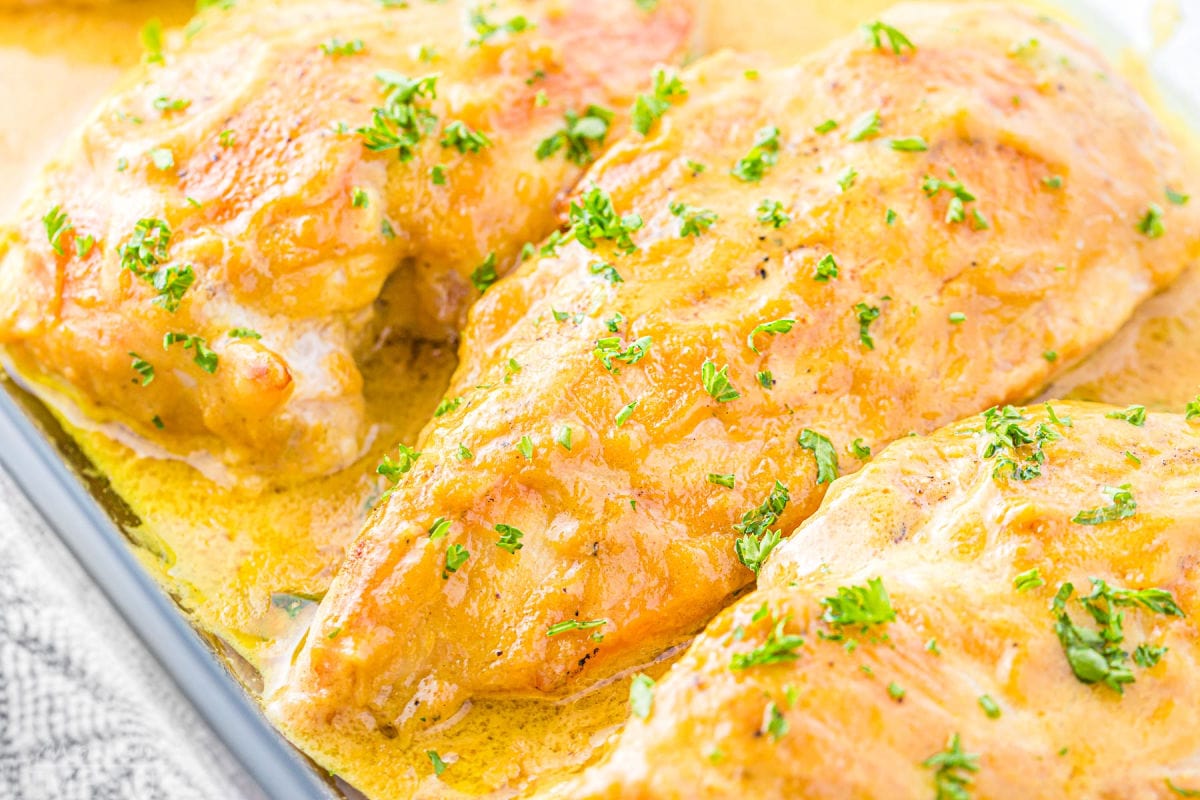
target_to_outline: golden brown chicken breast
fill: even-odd
[[[323,764],[350,770],[336,735],[406,737],[445,718],[471,695],[557,695],[592,683],[697,629],[753,577],[773,542],[815,510],[830,480],[867,460],[870,449],[912,431],[926,431],[1006,399],[1028,396],[1060,368],[1109,337],[1140,301],[1176,275],[1200,248],[1198,209],[1167,203],[1166,188],[1181,184],[1174,151],[1138,99],[1088,46],[1050,21],[1001,5],[911,6],[792,69],[756,69],[720,56],[660,85],[636,132],[615,146],[586,178],[569,211],[571,228],[474,306],[450,394],[417,443],[384,466],[399,481],[348,555],[272,713]]]
[[[719,616],[660,684],[634,679],[634,715],[607,761],[561,792],[571,798],[944,798],[1172,798],[1200,790],[1194,740],[1178,734],[1200,727],[1200,609],[1196,554],[1200,544],[1200,420],[1079,403],[1025,409],[997,409],[920,439],[899,440],[855,476],[835,484],[823,506],[772,558],[753,593]]]
[[[360,453],[366,433],[356,349],[384,329],[443,339],[456,329],[469,302],[511,265],[524,242],[543,238],[556,225],[552,205],[621,122],[612,109],[626,109],[657,63],[682,57],[692,19],[685,2],[661,2],[650,12],[631,0],[611,3],[559,0],[494,3],[283,0],[214,7],[159,47],[151,36],[147,61],[94,115],[30,197],[0,256],[0,341],[23,375],[69,393],[101,420],[117,420],[177,455],[211,452],[216,464],[244,464],[284,481],[337,469]]]

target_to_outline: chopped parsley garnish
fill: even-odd
[[[469,22],[475,32],[476,36],[468,42],[469,46],[474,47],[480,46],[495,36],[503,33],[517,34],[533,29],[537,26],[522,15],[515,16],[502,23],[497,24],[489,21],[480,7],[475,7],[470,13]]]
[[[618,249],[627,254],[637,249],[630,235],[642,227],[643,221],[638,214],[617,215],[609,194],[598,186],[594,186],[583,195],[581,202],[572,201],[569,208],[569,218],[572,227],[568,235],[590,250],[596,250],[598,240],[612,240]]]
[[[1188,789],[1177,786],[1168,777],[1165,781],[1166,785],[1170,791],[1179,796],[1187,798],[1200,798],[1200,789]]]
[[[510,554],[515,554],[518,550],[522,549],[523,545],[520,541],[524,534],[522,531],[512,526],[504,524],[496,524],[494,527],[495,531],[501,535],[496,545]]]
[[[373,109],[371,123],[354,131],[363,137],[365,148],[375,152],[396,151],[399,159],[405,162],[413,158],[416,147],[425,135],[433,132],[437,122],[437,116],[423,105],[422,101],[435,99],[437,75],[433,74],[415,78],[410,78],[394,71],[386,70],[377,72],[375,76],[388,90],[384,105]]]
[[[670,213],[681,219],[679,234],[680,238],[698,237],[709,229],[717,219],[717,214],[711,210],[692,206],[682,202],[672,202],[669,207]]]
[[[769,701],[764,711],[762,727],[762,732],[771,737],[773,741],[777,741],[785,735],[789,729],[789,725],[783,714],[774,701]]]
[[[365,190],[357,186],[352,188],[351,199],[351,205],[355,208],[366,208],[369,203],[369,197]]]
[[[626,345],[622,341],[619,335],[599,338],[593,352],[609,372],[618,373],[620,368],[613,365],[613,359],[632,365],[636,363],[646,356],[652,343],[652,337],[644,336]]]
[[[1188,402],[1185,409],[1185,420],[1189,422],[1200,418],[1200,394],[1193,400]]]
[[[859,142],[875,136],[879,133],[881,122],[878,109],[866,112],[853,121],[847,135],[847,140],[851,142]]]
[[[320,44],[319,48],[322,53],[328,56],[348,56],[357,54],[362,52],[364,48],[364,43],[362,39],[357,38],[344,42],[335,37],[327,42]]]
[[[925,139],[919,136],[914,136],[910,137],[892,138],[887,141],[892,150],[904,152],[923,152],[928,150],[928,145]]]
[[[448,534],[452,524],[450,520],[444,517],[437,517],[428,530],[429,538],[434,541],[443,538]]]
[[[172,150],[165,148],[152,148],[146,152],[155,168],[161,171],[165,171],[174,167],[175,163]]]
[[[604,323],[609,332],[618,333],[621,325],[625,322],[624,316],[619,312],[615,312],[613,316],[605,320]]]
[[[140,41],[145,51],[144,56],[147,63],[160,64],[164,63],[163,52],[162,25],[160,19],[152,18],[145,23],[139,32]]]
[[[61,239],[64,233],[72,228],[66,213],[62,211],[60,206],[56,205],[45,214],[42,219],[51,248],[60,256],[64,254]]]
[[[962,182],[958,180],[955,170],[951,168],[948,172],[950,180],[942,180],[927,174],[923,180],[922,189],[929,198],[933,199],[943,190],[947,191],[951,196],[947,209],[945,220],[948,223],[962,223],[966,218],[966,211],[965,204],[977,200],[976,196],[967,189]],[[973,228],[977,230],[985,229],[990,226],[985,216],[975,208],[972,213]]]
[[[446,170],[444,166],[440,164],[438,164],[431,167],[429,171],[430,180],[433,185],[438,186],[445,185],[447,181]]]
[[[463,444],[461,442],[457,451],[456,456],[459,461],[465,461],[473,459],[473,452]]]
[[[448,579],[450,573],[454,573],[468,561],[470,554],[468,550],[461,544],[456,543],[449,546],[445,556],[445,567],[442,574],[444,580]]]
[[[846,166],[837,176],[836,181],[842,192],[846,192],[853,186],[856,181],[858,174],[857,170],[852,166]]]
[[[131,351],[127,354],[132,358],[131,368],[141,376],[140,386],[145,386],[152,382],[155,377],[155,371],[153,365],[140,357],[137,353]],[[136,383],[139,381],[135,378],[132,382]]]
[[[1169,186],[1165,188],[1165,194],[1167,199],[1171,204],[1180,206],[1184,205],[1189,201],[1190,197],[1188,194],[1182,193],[1174,190]]]
[[[770,530],[784,510],[789,500],[789,491],[783,484],[776,480],[768,496],[759,507],[744,513],[741,522],[734,525],[734,529],[742,534],[735,542],[735,552],[740,562],[757,574],[771,551],[779,544],[781,537],[781,530]]]
[[[948,321],[952,324],[959,325],[965,322],[967,318],[966,314],[962,312],[952,312],[948,314]]]
[[[188,99],[180,99],[182,98],[173,99],[166,96],[160,96],[154,99],[152,104],[154,108],[165,113],[184,110],[190,106],[192,101]]]
[[[771,371],[769,370],[763,370],[756,373],[756,378],[761,386],[765,389],[769,390],[774,386],[775,380]]]
[[[758,221],[778,229],[791,222],[791,216],[784,211],[784,206],[780,201],[771,199],[763,199],[756,208]]]
[[[978,700],[980,706],[988,717],[992,719],[998,719],[1001,715],[1001,710],[999,706],[990,695],[984,694],[979,697]]]
[[[434,417],[440,417],[453,412],[457,410],[465,400],[462,396],[450,398],[443,398],[439,403],[434,412]]]
[[[653,701],[653,691],[656,683],[652,678],[642,673],[638,673],[633,677],[630,688],[629,701],[632,714],[641,719],[646,719],[651,712]]]
[[[839,269],[833,254],[825,254],[818,262],[813,276],[813,280],[819,282],[826,282],[839,276]]]
[[[1166,647],[1143,644],[1136,647],[1133,656],[1134,663],[1143,668],[1150,668],[1158,664],[1168,651]]]
[[[729,667],[734,670],[748,669],[752,667],[791,662],[799,658],[799,648],[803,646],[805,640],[802,636],[786,633],[784,629],[789,618],[786,617],[777,621],[762,644],[747,652],[733,653]]]
[[[702,365],[701,374],[703,386],[707,393],[719,403],[726,403],[741,397],[740,393],[732,386],[727,376],[728,364],[718,371],[715,364],[710,361],[705,361]]]
[[[906,690],[897,683],[893,681],[888,685],[887,690],[890,697],[898,702],[903,700],[906,695]]]
[[[492,144],[491,140],[484,134],[473,130],[461,121],[456,120],[447,124],[443,130],[440,143],[443,148],[454,148],[460,153],[476,153]]]
[[[817,467],[817,484],[831,483],[838,478],[838,461],[836,452],[830,440],[825,436],[815,431],[805,428],[797,438],[798,444],[803,448],[813,452]]]
[[[534,447],[531,438],[527,435],[523,435],[518,443],[517,448],[521,455],[527,460],[531,460],[533,455]]]
[[[726,474],[718,473],[708,473],[706,478],[709,483],[725,487],[730,489],[734,488],[736,479],[735,474],[731,473]]]
[[[76,253],[79,258],[86,258],[91,251],[95,243],[94,237],[90,234],[78,235],[75,238]]]
[[[443,774],[447,767],[446,763],[441,758],[437,752],[433,750],[427,750],[426,754],[433,766],[435,776],[439,777]]]
[[[409,472],[422,454],[413,448],[403,444],[398,444],[398,458],[394,459],[386,455],[376,469],[377,473],[383,476],[393,483],[398,482],[401,475]]]
[[[1123,410],[1110,412],[1106,414],[1106,418],[1113,419],[1123,420],[1137,427],[1143,427],[1146,420],[1146,407],[1141,405],[1132,405]]]
[[[1014,406],[992,407],[984,413],[984,434],[987,443],[983,451],[983,459],[990,459],[998,456],[993,472],[993,478],[998,479],[1007,472],[1010,478],[1020,481],[1028,481],[1041,475],[1041,466],[1045,463],[1044,445],[1060,439],[1061,435],[1045,423],[1038,423],[1031,432],[1021,424],[1029,420]],[[1051,421],[1065,427],[1065,421]]]
[[[1045,585],[1045,581],[1040,575],[1038,568],[1033,568],[1014,577],[1014,588],[1019,592],[1023,593]]]
[[[622,407],[616,415],[615,420],[617,427],[621,427],[632,415],[634,411],[637,407],[640,401],[634,400]]]
[[[1106,486],[1101,487],[1101,492],[1112,500],[1110,505],[1080,511],[1070,520],[1077,524],[1094,526],[1131,517],[1136,514],[1137,504],[1132,493],[1130,484],[1124,484],[1118,487]]]
[[[660,68],[655,70],[652,94],[638,94],[632,109],[632,128],[642,135],[647,135],[657,120],[663,116],[670,107],[672,99],[687,96],[687,91],[678,77]]]
[[[612,264],[605,262],[595,262],[588,265],[589,272],[594,275],[598,275],[611,284],[623,283],[624,281],[620,274]]]
[[[900,55],[903,49],[907,48],[915,53],[916,47],[901,31],[878,20],[869,24],[863,25],[862,29],[867,35],[874,49],[879,50],[885,50],[884,38],[887,40],[887,45],[895,55]]]
[[[897,215],[893,209],[888,208],[885,213],[885,222],[888,226],[892,226],[897,219]]]
[[[601,147],[604,143],[614,116],[613,111],[594,105],[589,105],[582,116],[571,109],[564,113],[565,126],[540,142],[535,152],[538,160],[544,160],[565,147],[567,160],[582,167],[594,161],[593,146]]]
[[[163,344],[164,350],[176,343],[182,343],[185,350],[193,350],[193,360],[201,369],[210,374],[214,374],[218,366],[218,355],[208,347],[205,339],[196,335],[178,332],[170,332],[164,335]]]
[[[747,347],[757,354],[761,353],[755,345],[755,337],[760,333],[766,333],[773,336],[779,334],[786,334],[792,330],[796,321],[790,318],[782,318],[771,322],[763,323],[756,326],[751,332],[747,338]]]
[[[936,793],[936,800],[970,800],[969,789],[974,780],[968,773],[978,772],[979,755],[967,753],[962,750],[959,734],[954,733],[950,737],[944,750],[933,755],[922,762],[922,766],[935,771],[934,782]]]
[[[218,145],[224,148],[232,147],[236,142],[236,134],[232,129],[227,129],[220,132],[218,136]]]
[[[554,636],[569,631],[586,630],[600,627],[607,624],[607,620],[603,619],[587,620],[569,619],[553,624],[548,628],[546,633],[547,637]]]
[[[894,620],[896,615],[881,578],[868,579],[866,586],[838,587],[836,596],[823,599],[821,603],[826,609],[823,618],[828,624],[840,627],[860,627],[864,630],[873,625],[882,625]]]
[[[754,144],[750,151],[736,163],[730,174],[745,182],[760,182],[769,168],[777,163],[780,146],[779,140],[780,132],[779,128],[775,126],[767,126],[762,128],[757,132]]]
[[[470,276],[471,281],[475,288],[482,294],[492,285],[498,280],[498,274],[496,270],[496,256],[495,252],[490,252],[484,261],[474,268]]]
[[[826,134],[838,128],[838,122],[832,119],[828,119],[814,127],[814,131],[819,134]]]
[[[1054,174],[1054,175],[1045,176],[1041,180],[1042,184],[1048,188],[1053,189],[1058,189],[1063,186],[1064,180],[1061,175]]]
[[[1165,225],[1163,217],[1163,211],[1161,207],[1155,203],[1151,203],[1143,216],[1138,222],[1136,226],[1138,231],[1150,238],[1159,238],[1165,233]]]
[[[554,441],[568,451],[572,451],[572,428],[567,425],[561,425],[554,431]]]
[[[877,306],[871,306],[864,302],[859,302],[853,308],[859,324],[859,333],[860,343],[869,350],[875,350],[875,343],[869,331],[871,323],[878,319],[881,314],[881,309]]]
[[[1184,613],[1178,606],[1170,593],[1162,589],[1131,590],[1112,586],[1102,579],[1091,578],[1094,591],[1078,600],[1099,629],[1076,625],[1065,608],[1075,591],[1072,583],[1065,583],[1060,586],[1052,605],[1056,619],[1055,630],[1073,673],[1083,683],[1101,683],[1122,694],[1124,685],[1135,681],[1135,676],[1126,664],[1131,655],[1120,646],[1124,641],[1123,614],[1117,608],[1140,608],[1168,616],[1185,617]],[[1153,658],[1148,651],[1142,651],[1142,661]]]
[[[861,438],[855,438],[852,442],[849,448],[849,452],[857,459],[864,462],[870,458],[872,453],[871,448],[863,443],[865,441]]]

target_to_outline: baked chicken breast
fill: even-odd
[[[774,554],[754,591],[716,619],[657,687],[637,678],[636,711],[607,760],[561,791],[569,798],[772,798],[927,797],[999,800],[1006,798],[1173,798],[1200,790],[1194,739],[1177,733],[1200,727],[1200,640],[1196,553],[1200,545],[1200,420],[1079,403],[1000,410],[950,426],[925,439],[898,440],[856,475],[834,485],[821,509]]]
[[[1054,23],[1004,5],[932,5],[898,8],[882,22],[792,68],[755,68],[732,57],[715,57],[658,88],[666,112],[616,145],[584,179],[568,210],[569,228],[473,306],[450,393],[417,442],[383,466],[398,481],[348,555],[281,690],[269,699],[275,720],[320,761],[344,774],[351,769],[335,735],[407,737],[448,717],[468,698],[479,695],[557,696],[595,682],[694,632],[750,582],[780,530],[790,530],[815,510],[831,480],[862,465],[872,447],[1032,393],[1058,370],[1108,338],[1139,303],[1178,274],[1200,247],[1198,208],[1168,204],[1163,192],[1182,183],[1175,152],[1143,105],[1088,45]]]
[[[47,170],[0,248],[0,342],[22,376],[68,396],[95,419],[120,423],[159,447],[150,452],[195,457],[197,466],[239,466],[284,482],[335,470],[360,455],[367,432],[356,354],[384,331],[444,340],[458,330],[468,303],[511,265],[524,242],[543,238],[557,225],[553,203],[622,123],[612,109],[626,109],[657,63],[682,58],[692,27],[687,3],[665,0],[648,12],[633,1],[535,0],[495,3],[260,0],[222,11],[218,3],[161,44],[150,38],[146,64],[127,77]]]

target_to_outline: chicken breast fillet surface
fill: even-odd
[[[656,688],[644,719],[631,719],[609,759],[560,792],[571,798],[840,798],[969,797],[978,800],[1014,798],[1172,798],[1200,788],[1194,732],[1200,724],[1200,641],[1196,554],[1200,544],[1200,420],[1151,413],[1141,427],[1113,416],[1110,407],[1058,403],[1019,414],[968,419],[924,439],[901,439],[855,476],[835,484],[822,508],[773,555],[755,591],[717,618]],[[1028,467],[1039,448],[1045,456],[1038,475],[1021,481],[1003,459]],[[1035,442],[988,451],[1013,425]]]
[[[611,3],[559,0],[494,3],[264,2],[207,11],[126,79],[47,170],[0,249],[0,341],[22,373],[66,389],[96,417],[124,424],[177,456],[197,451],[286,480],[332,471],[358,456],[367,433],[356,353],[386,331],[444,340],[457,330],[469,302],[512,263],[524,242],[543,238],[555,227],[554,200],[574,183],[608,134],[610,109],[626,109],[657,63],[682,57],[692,20],[684,2],[662,2],[651,14],[629,0]],[[622,52],[611,60],[595,41]]]
[[[662,120],[617,144],[587,176],[572,208],[569,240],[492,288],[472,310],[455,378],[441,414],[391,467],[399,481],[349,554],[271,711],[284,728],[321,760],[344,773],[330,731],[409,735],[446,717],[473,694],[554,696],[588,685],[697,630],[755,576],[734,552],[739,532],[791,529],[815,510],[833,476],[859,468],[867,449],[1033,392],[1060,368],[1106,340],[1142,300],[1177,275],[1200,246],[1197,207],[1166,204],[1165,186],[1181,186],[1176,154],[1143,105],[1088,46],[1054,23],[1000,4],[899,8],[887,20],[915,49],[882,28],[879,44],[855,35],[794,68],[750,70],[739,60],[719,56],[686,72]]]

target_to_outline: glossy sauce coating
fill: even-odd
[[[663,3],[651,14],[630,3],[516,2],[490,7],[481,22],[472,18],[469,2],[386,7],[378,2],[264,2],[206,12],[125,80],[49,168],[0,248],[0,340],[20,371],[74,393],[91,418],[118,421],[159,447],[158,455],[211,454],[191,460],[215,475],[223,465],[275,484],[320,475],[355,461],[369,436],[357,356],[379,336],[405,333],[439,341],[452,337],[476,292],[471,276],[486,261],[501,275],[525,241],[539,239],[553,228],[552,201],[575,182],[582,168],[559,153],[539,160],[537,144],[563,126],[565,111],[627,105],[655,64],[681,57],[690,36],[691,17],[682,3]],[[158,303],[162,290],[120,262],[141,220],[162,220],[171,235],[148,272],[190,265],[195,277],[173,310]],[[396,82],[437,75],[406,107],[418,116],[411,150],[368,150],[361,134]],[[615,66],[583,41],[602,35],[624,54]],[[56,253],[43,217],[54,208],[67,216]],[[193,341],[163,344],[169,332],[199,337],[212,352],[206,367]],[[482,133],[488,140],[474,151],[446,131]],[[153,366],[155,379],[145,385],[134,358]],[[442,184],[433,179],[435,165],[445,170]],[[236,334],[250,328],[262,338]]]
[[[421,455],[368,525],[327,596],[287,684],[270,708],[285,730],[324,763],[347,772],[354,747],[385,730],[403,740],[451,716],[468,696],[556,696],[595,681],[692,631],[754,577],[734,556],[732,525],[763,501],[776,479],[786,482],[792,498],[778,525],[791,528],[815,509],[823,493],[812,451],[796,443],[805,428],[829,437],[844,473],[860,465],[846,450],[856,438],[869,447],[1035,391],[1067,361],[1086,354],[1116,330],[1140,300],[1175,277],[1200,246],[1196,207],[1165,208],[1167,235],[1151,239],[1136,228],[1149,203],[1163,204],[1163,187],[1183,182],[1173,149],[1140,102],[1088,47],[1050,22],[998,5],[965,9],[937,5],[895,12],[889,19],[918,45],[915,53],[873,48],[859,36],[839,42],[797,68],[747,70],[747,62],[717,57],[682,76],[689,94],[646,136],[622,140],[586,178],[610,194],[617,214],[640,214],[631,255],[602,240],[594,252],[575,242],[518,270],[473,308],[449,398],[464,398],[458,410],[432,422],[415,445]],[[769,124],[780,127],[778,161],[758,184],[741,182],[728,173]],[[645,356],[609,372],[596,355],[597,340],[616,334],[624,348],[644,335],[652,339]],[[973,195],[962,222],[951,221],[951,191],[923,192],[926,175],[963,183]],[[700,381],[704,361],[725,368],[740,397],[718,404]],[[673,202],[715,212],[716,222],[699,236],[681,237]],[[779,199],[793,220],[777,230],[756,219],[763,198]],[[791,332],[755,337],[758,355],[745,342],[757,324],[794,318]],[[856,120],[877,109],[879,134],[853,137]],[[499,524],[522,531],[521,550],[501,549]],[[837,279],[816,281],[816,267],[827,253],[840,265]],[[551,625],[604,619],[604,625],[547,636]],[[856,303],[881,311],[866,328],[875,349],[867,348]],[[924,151],[895,149],[889,139],[920,136]],[[470,554],[452,573],[445,568],[452,546]],[[1051,135],[1065,118],[1075,122],[1073,137]],[[444,537],[430,539],[438,517],[451,523]],[[832,117],[840,128],[822,135],[813,128]],[[712,482],[707,475],[732,475],[733,489]],[[768,391],[755,378],[764,369],[776,380]],[[852,185],[838,186],[847,166],[858,173]],[[639,404],[620,426],[616,416],[633,400]],[[570,450],[559,442],[562,425],[573,431]],[[1042,180],[1057,173],[1066,181],[1057,191]]]
[[[1200,418],[1187,423],[1182,415],[1150,414],[1142,427],[1108,416],[1115,407],[1056,402],[1057,425],[1042,406],[1025,410],[1025,430],[1047,425],[1063,438],[1046,444],[1041,476],[1026,481],[994,476],[998,461],[983,457],[988,439],[981,417],[965,420],[927,437],[900,440],[830,492],[819,512],[797,530],[762,573],[758,589],[719,616],[655,689],[647,720],[631,719],[608,760],[553,796],[576,799],[759,798],[935,797],[936,769],[923,765],[957,733],[962,751],[976,756],[977,771],[960,768],[972,800],[1011,798],[1169,798],[1200,786],[1193,732],[1200,723],[1200,642],[1196,552],[1200,542]],[[1103,683],[1084,683],[1075,676],[1056,633],[1052,599],[1066,581],[1077,590],[1065,606],[1075,625],[1098,630],[1077,599],[1093,591],[1092,577],[1132,590],[1167,590],[1186,616],[1156,613],[1135,605],[1123,607],[1123,649],[1132,654],[1138,644],[1168,648],[1153,667],[1124,662],[1136,678],[1119,693]],[[862,630],[829,624],[823,599],[878,577],[888,592],[896,620]],[[804,637],[793,661],[731,669],[734,657],[762,646],[780,620],[783,634]],[[1073,522],[1079,512],[1111,504],[1101,488],[1127,486],[1137,507],[1132,515],[1093,526]],[[772,701],[784,721],[767,730]]]

